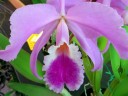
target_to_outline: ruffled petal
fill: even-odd
[[[10,19],[11,25],[11,30],[10,45],[7,46],[5,50],[0,50],[0,58],[4,60],[9,61],[15,58],[16,58],[17,55],[19,51],[22,47],[23,45],[29,37],[32,34],[41,32],[43,30],[43,26],[59,18],[60,17],[59,14],[58,14],[53,6],[46,4],[42,5],[44,4],[38,4],[36,5],[30,5],[17,9],[12,15]]]
[[[81,54],[82,53],[78,52],[78,47],[77,47],[72,44],[73,45],[69,45],[70,55],[60,54],[56,54],[56,52],[59,46],[51,46],[49,50],[49,52],[50,54],[44,57],[44,61],[45,65],[44,64],[43,70],[47,72],[46,73],[44,77],[44,81],[45,80],[47,85],[49,85],[50,89],[58,93],[60,93],[64,87],[64,84],[66,84],[66,85],[71,91],[78,90],[82,83],[83,83],[84,75],[83,76],[84,71],[83,69],[84,67],[82,65]]]
[[[61,19],[61,20],[57,28],[56,39],[56,45],[58,45],[62,43],[63,42],[67,43],[68,45],[69,43],[69,31],[67,26],[64,20],[65,19]]]
[[[57,26],[57,25],[59,21],[57,21],[59,20],[55,21],[45,26],[45,29],[42,31],[44,32],[40,38],[38,40],[35,45],[31,55],[30,62],[30,66],[33,73],[37,78],[41,79],[43,78],[39,76],[37,72],[36,63],[39,51],[42,49],[40,48],[44,48],[43,47],[48,41],[51,35],[54,31]]]
[[[66,85],[68,87],[69,90],[74,91],[74,90],[78,90],[83,83],[84,81],[84,67],[82,66],[83,65],[83,62],[81,58],[82,56],[81,52],[79,50],[78,46],[75,46],[74,44],[69,45],[70,57],[73,60],[74,63],[76,63],[78,66],[79,67],[79,72],[73,74],[73,72],[69,72],[69,73],[67,73],[69,76],[71,76],[69,79],[68,77],[65,77],[66,78],[66,81],[65,81],[66,82]],[[73,77],[74,74],[78,75],[76,77]],[[69,75],[69,73],[72,73],[72,74]],[[72,82],[74,80],[74,82]],[[73,70],[72,70],[73,71]]]
[[[78,5],[75,6],[71,8],[70,9],[67,14],[67,16],[66,18],[73,21],[83,24],[85,26],[91,26],[89,27],[97,30],[98,30],[99,33],[104,36],[110,40],[110,41],[114,46],[117,50],[122,58],[127,59],[128,57],[128,35],[124,29],[120,27],[124,24],[123,20],[117,12],[113,9],[109,7],[99,3],[85,2],[87,3],[85,3]],[[90,32],[91,34],[91,31]]]
[[[73,22],[68,20],[67,23],[70,30],[75,36],[78,40],[82,48],[85,52],[86,53],[87,53],[93,62],[94,66],[93,70],[98,70],[102,68],[103,64],[103,59],[102,55],[99,50],[95,43],[94,44],[93,40],[90,39],[85,37],[85,36],[80,28],[77,24]]]
[[[86,1],[84,0],[65,0],[65,7],[66,11],[73,6],[80,3]],[[61,2],[60,4],[61,0],[47,0],[47,3],[52,5],[55,6],[59,13],[61,10],[60,11],[61,7],[60,9],[61,5],[60,6]]]

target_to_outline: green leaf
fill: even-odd
[[[16,59],[10,62],[15,69],[20,73],[27,78],[31,80],[39,83],[43,83],[43,80],[40,80],[35,77],[31,71],[30,66],[30,53],[29,55],[26,51],[22,50],[21,50],[18,55]],[[44,71],[42,71],[42,65],[38,60],[37,65],[37,71],[39,75],[43,77],[44,73]]]
[[[93,66],[90,61],[88,57],[85,55],[83,56],[82,56],[84,68],[85,68],[85,72],[90,82],[90,83],[94,83],[92,81],[93,77],[91,69],[94,68],[91,66]]]
[[[100,94],[101,84],[102,72],[104,70],[100,69],[102,70],[96,71],[93,73],[93,85],[94,85],[93,89],[96,95]]]
[[[105,91],[103,96],[114,96],[112,95],[116,87],[119,83],[119,80],[117,79],[113,79],[113,80],[106,90]],[[118,94],[117,96],[119,96]]]
[[[107,37],[106,39],[104,36],[102,36],[98,38],[97,43],[98,46],[101,52],[104,51],[108,43]],[[106,50],[108,51],[103,54],[104,60],[104,64],[107,64],[110,60],[109,55],[110,57],[109,50]]]
[[[21,50],[18,55],[16,59],[10,62],[13,67],[21,74],[30,80],[40,83],[43,83],[43,81],[36,78],[31,71],[30,66],[30,54],[25,51],[22,49]],[[9,43],[8,39],[4,36],[5,35],[0,34],[0,48],[4,49]],[[44,72],[42,72],[42,65],[38,60],[37,65],[38,74],[41,76],[43,76]]]
[[[108,48],[107,53],[106,51],[103,55],[104,60],[104,64],[108,64],[108,63],[110,60],[110,53]]]
[[[120,81],[120,82],[116,87],[114,91],[112,96],[128,96],[128,77],[124,79]]]
[[[71,94],[65,89],[63,89],[61,93],[62,95],[63,96],[71,96]]]
[[[97,43],[98,46],[101,52],[102,51],[106,48],[108,42],[107,38],[106,38],[103,36],[102,36],[98,38]]]
[[[72,40],[72,41],[78,45],[79,47],[80,45],[77,39],[75,38],[77,37],[73,37]]]
[[[123,26],[123,27],[126,31],[128,34],[128,26],[126,25]]]
[[[97,95],[101,94],[100,93],[100,87],[101,83],[100,85],[102,76],[102,70],[96,71],[94,72],[92,71],[93,65],[89,58],[86,54],[82,49],[83,48],[81,48],[79,43],[75,37],[72,38],[73,42],[74,42],[79,46],[82,53],[83,64],[85,68],[85,72],[89,80],[89,81],[91,84],[93,88],[94,93]]]
[[[42,3],[46,3],[46,0],[33,0],[31,1],[35,4]]]
[[[83,63],[85,68],[85,72],[89,80],[89,81],[91,84],[93,88],[93,90],[96,95],[100,94],[101,81],[102,75],[102,69],[98,71],[94,71],[94,72],[91,71],[93,67],[93,65],[90,61],[88,57],[84,55],[83,58]],[[86,53],[81,52],[84,54]]]
[[[24,94],[28,96],[63,96],[60,94],[54,93],[54,92],[44,87],[33,85],[20,83],[12,82],[13,83],[9,83],[8,86],[14,90],[15,90]]]
[[[127,77],[128,73],[128,60],[125,60],[121,59],[121,67],[123,71],[121,75],[121,78],[123,78]]]
[[[119,69],[120,67],[120,56],[119,55],[112,45],[110,45],[110,56],[111,62],[112,70],[114,74],[115,78],[120,79]]]
[[[12,96],[12,93],[15,91],[10,91],[3,96]]]

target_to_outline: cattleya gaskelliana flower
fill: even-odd
[[[93,71],[97,70],[102,68],[103,63],[103,59],[102,55],[97,46],[96,39],[100,36],[105,36],[114,46],[120,55],[124,59],[128,58],[128,35],[122,27],[124,23],[120,15],[112,8],[103,4],[95,2],[84,2],[84,0],[47,0],[47,4],[40,4],[28,5],[18,9],[13,13],[10,19],[11,25],[11,30],[10,45],[7,46],[5,50],[0,50],[0,58],[4,60],[9,61],[15,58],[25,42],[33,34],[37,34],[43,31],[43,33],[37,41],[31,54],[30,63],[31,69],[34,75],[40,79],[43,79],[37,73],[36,65],[37,57],[39,52],[44,46],[48,41],[53,32],[56,30],[56,45],[51,46],[48,51],[50,54],[44,57],[44,63],[43,70],[46,71],[44,79],[51,89],[58,93],[61,92],[65,84],[71,91],[79,89],[80,85],[83,83],[84,73],[82,64],[81,55],[79,51],[78,47],[72,44],[69,44],[69,30],[72,32],[79,42],[81,47],[88,55],[91,59],[94,65]]]
[[[112,8],[116,9],[119,14],[121,15],[124,20],[124,23],[128,25],[128,8],[127,10],[128,4],[128,0],[98,0],[96,1],[107,5],[112,7]]]

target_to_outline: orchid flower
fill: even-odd
[[[118,13],[112,8],[99,3],[93,2],[84,2],[81,0],[47,0],[47,4],[42,4],[28,5],[18,9],[13,13],[10,19],[11,25],[11,30],[10,45],[7,46],[5,50],[0,50],[0,58],[4,60],[9,61],[16,58],[18,53],[28,38],[33,34],[37,34],[43,31],[43,33],[37,41],[31,54],[30,63],[31,69],[33,73],[37,78],[42,79],[37,73],[36,65],[37,57],[39,52],[44,46],[48,41],[53,32],[56,30],[56,45],[51,46],[48,50],[49,53],[50,54],[44,57],[44,64],[43,71],[47,71],[44,77],[44,79],[50,88],[51,89],[58,93],[61,92],[65,84],[71,91],[79,89],[80,85],[83,83],[84,73],[82,64],[81,55],[79,51],[78,47],[73,44],[69,44],[69,30],[72,32],[79,42],[81,47],[91,59],[94,65],[93,71],[101,69],[103,65],[103,59],[102,55],[97,46],[96,39],[100,36],[104,36],[109,39],[116,49],[120,55],[124,59],[128,58],[128,36],[125,31],[122,27],[124,23],[122,19]]]
[[[107,5],[112,7],[112,8],[116,9],[119,14],[123,17],[125,25],[126,24],[128,24],[128,8],[127,10],[128,4],[128,0],[98,0],[96,1]]]

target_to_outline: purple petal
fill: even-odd
[[[59,21],[55,21],[51,23],[44,27],[46,28],[43,30],[43,34],[42,35],[36,43],[32,52],[31,57],[30,66],[33,73],[37,78],[41,79],[43,78],[39,76],[37,72],[36,65],[37,58],[38,54],[41,49],[48,41],[51,35],[54,31],[57,26],[58,22]]]
[[[126,5],[120,0],[112,0],[112,1],[110,6],[115,9],[116,9],[118,13],[122,16],[124,12],[126,9]]]
[[[123,0],[109,0],[111,1],[109,5],[113,8],[117,10],[120,15],[123,15],[124,10],[126,9],[126,5],[121,1]],[[106,4],[103,2],[108,2],[108,0],[98,0],[96,1],[104,4]]]
[[[67,43],[68,45],[69,43],[69,31],[67,26],[64,20],[62,19],[59,24],[57,28],[56,39],[56,45],[58,45],[62,43],[63,42]]]
[[[99,33],[104,36],[107,37],[117,50],[122,58],[127,59],[128,57],[128,36],[126,32],[123,28],[120,27],[123,26],[124,23],[123,20],[117,12],[113,9],[109,7],[99,3],[85,2],[87,3],[85,3],[78,5],[77,5],[73,7],[68,11],[67,16],[66,18],[73,21],[83,24],[85,26],[89,26],[91,28],[98,30]],[[91,31],[90,32],[91,34]]]
[[[82,2],[86,0],[63,0],[65,1],[65,5],[66,11],[73,6]],[[62,0],[47,0],[47,3],[52,5],[55,6],[59,13],[60,11],[61,7],[60,9],[61,5],[60,5]]]
[[[100,33],[99,35],[99,30],[96,29],[89,26],[84,26],[83,24],[76,22],[82,30],[84,34],[87,38],[94,39],[96,39],[102,35]]]
[[[112,0],[98,0],[96,1],[104,4],[110,6],[110,4]]]
[[[127,6],[128,6],[128,0],[120,0]]]
[[[73,33],[78,40],[82,48],[85,52],[86,53],[87,53],[93,62],[94,66],[93,70],[98,70],[102,68],[103,63],[103,59],[102,55],[99,50],[95,43],[94,44],[93,40],[90,39],[85,37],[85,36],[80,28],[77,24],[73,22],[68,20],[67,23],[68,21],[68,26],[71,31],[72,33],[73,31]]]
[[[77,90],[83,82],[83,67],[75,63],[72,59],[67,56],[63,54],[62,54],[58,56],[51,64],[49,68],[46,72],[44,80],[47,82],[45,83],[49,85],[51,90],[53,90],[58,93],[60,93],[62,90],[64,86],[65,83],[66,85],[69,89],[69,90],[74,91],[72,90]]]
[[[32,34],[41,32],[43,30],[43,26],[59,18],[59,14],[58,14],[53,6],[46,4],[45,5],[41,4],[36,4],[38,5],[30,5],[17,9],[12,15],[10,19],[11,23],[11,30],[10,45],[7,46],[5,50],[1,50],[0,53],[0,58],[4,60],[9,61],[15,58],[22,47],[23,45],[29,37]]]
[[[128,10],[124,12],[126,13],[123,14],[124,20],[124,22],[127,26],[128,24]]]

